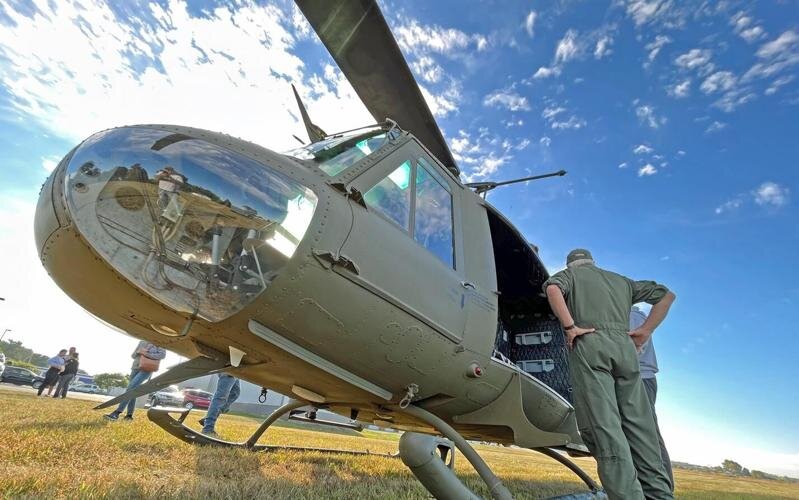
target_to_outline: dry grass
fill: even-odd
[[[138,411],[134,422],[105,422],[90,401],[39,399],[27,394],[14,393],[0,390],[0,498],[46,497],[50,498],[143,497],[241,498],[429,498],[424,489],[398,459],[370,456],[287,451],[267,453],[253,453],[235,449],[204,448],[188,445],[178,441],[147,420],[144,412]],[[538,498],[584,490],[584,486],[567,470],[550,459],[528,451],[481,445],[480,452],[517,498]],[[713,474],[677,471],[678,496],[682,498],[799,498],[799,485],[778,482],[731,478]],[[280,426],[269,429],[262,442],[392,453],[396,451],[397,437],[391,434],[368,432],[355,436],[328,433]],[[219,421],[218,430],[229,439],[245,440],[257,425],[257,421],[243,417],[225,416]],[[457,472],[472,489],[486,497],[487,491],[461,454],[456,457]],[[579,461],[586,470],[594,471],[593,461],[585,459]],[[196,426],[196,417],[189,418]]]

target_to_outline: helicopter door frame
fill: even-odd
[[[406,161],[411,164],[409,217],[407,227],[400,226],[365,201],[365,207],[352,200],[354,219],[353,228],[340,253],[351,259],[359,269],[359,274],[347,277],[414,317],[451,341],[459,344],[463,339],[465,320],[463,283],[465,271],[464,267],[461,222],[461,185],[416,141],[410,139],[353,179],[347,186],[360,192],[363,196]],[[451,196],[453,261],[451,266],[414,239],[413,228],[416,215],[416,171],[419,158],[426,162],[439,183],[444,182]],[[398,275],[396,266],[388,264],[384,255],[388,254],[406,267]],[[380,241],[371,240],[371,235],[382,234]],[[418,284],[427,282],[426,286],[421,290]],[[363,245],[370,240],[368,248]]]

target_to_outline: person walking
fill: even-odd
[[[654,418],[640,375],[636,350],[643,345],[666,316],[676,296],[664,286],[651,281],[635,281],[621,275],[596,267],[590,251],[575,248],[566,258],[567,268],[551,277],[543,284],[551,308],[563,327],[569,352],[569,362],[578,425],[583,441],[596,459],[600,479],[610,500],[674,499],[661,458]],[[642,326],[629,332],[629,317],[632,305],[641,302],[653,304],[652,311]]]
[[[51,395],[54,388],[58,382],[59,376],[64,370],[65,362],[65,357],[67,353],[67,349],[61,349],[57,355],[49,359],[48,360],[48,369],[45,374],[44,378],[37,392],[37,396],[41,396],[45,388],[48,388],[47,396]]]
[[[73,351],[65,362],[64,371],[60,374],[57,386],[53,398],[61,397],[62,399],[66,398],[67,393],[69,389],[69,386],[77,374],[79,365],[79,361],[78,360],[79,356],[77,352]]]
[[[231,375],[224,373],[220,373],[218,379],[216,389],[210,406],[205,417],[199,421],[203,427],[202,433],[208,436],[216,438],[220,437],[215,431],[215,423],[220,415],[228,412],[231,406],[238,398],[240,394],[240,383],[239,379]]]
[[[669,455],[659,428],[655,407],[657,395],[657,380],[656,375],[659,370],[653,339],[651,338],[642,345],[638,354],[641,377],[652,411],[655,422],[662,461],[667,474],[669,478],[671,491],[674,492],[674,480],[672,467]],[[646,315],[638,306],[633,306],[630,315],[630,331],[634,331],[640,328],[646,322]]]
[[[133,362],[126,392],[131,391],[151,378],[152,373],[158,370],[160,360],[164,359],[166,355],[166,350],[146,341],[140,341],[136,348],[132,354]],[[136,398],[132,398],[128,400],[122,401],[114,411],[104,416],[107,420],[116,421],[122,412],[128,410],[123,420],[132,421],[136,402]]]

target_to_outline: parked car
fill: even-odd
[[[36,389],[39,387],[44,379],[28,369],[12,366],[6,366],[5,369],[0,377],[0,382],[5,382],[20,385],[29,385]]]
[[[197,389],[183,389],[183,406],[186,408],[198,408],[205,409],[209,408],[211,400],[213,396],[211,393]]]
[[[95,384],[88,384],[78,383],[70,386],[70,391],[75,392],[93,394],[105,394],[106,392],[101,388]]]
[[[183,406],[184,402],[184,396],[181,390],[176,385],[172,385],[150,394],[150,398],[149,402],[150,406],[169,406],[173,407],[178,406]]]

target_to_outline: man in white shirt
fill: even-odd
[[[657,421],[655,406],[657,391],[657,382],[656,375],[658,371],[657,359],[653,342],[651,336],[642,346],[638,353],[641,378],[652,409],[652,413],[655,418],[657,433],[663,464],[669,478],[671,490],[674,491],[674,481],[672,468],[669,455],[664,443]],[[630,330],[634,331],[640,327],[645,321],[648,316],[636,306],[633,305],[630,316]]]

